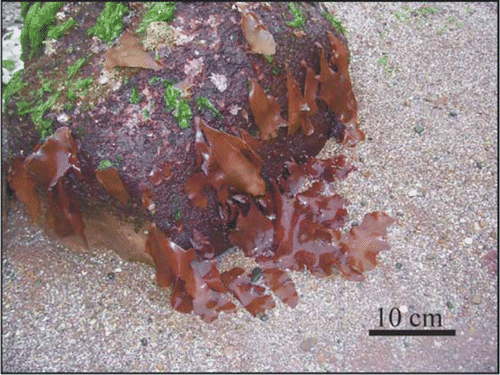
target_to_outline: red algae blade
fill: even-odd
[[[259,314],[264,314],[266,310],[271,309],[275,307],[275,302],[271,296],[265,294],[265,288],[259,285],[255,285],[251,283],[251,275],[245,274],[244,270],[240,267],[236,267],[224,273],[220,276],[226,286],[242,304],[253,316],[257,316]]]
[[[153,59],[143,48],[139,43],[139,39],[135,38],[129,30],[125,30],[116,47],[109,49],[104,56],[104,65],[106,69],[111,69],[117,66],[138,67],[155,70],[156,71],[163,69],[163,66]]]
[[[111,167],[103,170],[99,169],[95,169],[96,177],[99,182],[106,190],[109,194],[120,201],[120,203],[125,204],[129,201],[130,198],[120,177],[118,171],[115,167]]]
[[[376,211],[365,215],[364,219],[359,226],[354,227],[348,232],[343,234],[340,241],[342,254],[345,257],[340,265],[340,270],[346,278],[356,280],[364,280],[363,272],[373,269],[377,264],[376,255],[381,251],[389,248],[389,244],[385,241],[379,240],[380,237],[385,238],[387,235],[387,227],[392,224],[395,220],[383,212]]]
[[[277,130],[281,127],[287,126],[286,121],[280,115],[281,110],[274,97],[266,95],[262,88],[255,79],[250,79],[251,87],[249,98],[250,107],[255,118],[255,122],[260,130],[260,136],[262,140],[269,140],[277,137]]]
[[[251,48],[252,52],[265,55],[274,55],[276,52],[276,44],[272,35],[269,31],[267,27],[263,25],[254,12],[243,10],[241,12],[242,18],[240,22],[243,34]]]
[[[207,169],[214,171],[218,169],[222,172],[222,176],[217,176],[213,174],[207,176],[214,186],[218,189],[224,182],[233,186],[239,190],[256,196],[264,194],[266,188],[264,180],[261,178],[260,173],[262,162],[259,157],[242,139],[222,132],[205,125],[200,118],[200,125],[210,144],[209,152],[209,165]],[[215,168],[217,164],[218,168]]]
[[[314,131],[314,128],[309,118],[310,111],[311,109],[301,93],[297,81],[293,78],[287,65],[286,69],[287,71],[287,87],[288,109],[288,135],[292,136],[300,127],[306,136],[312,135]]]
[[[25,158],[23,157],[17,157],[11,164],[7,176],[7,180],[10,186],[15,192],[18,199],[25,204],[28,210],[30,218],[33,223],[42,215],[40,199],[35,189],[36,189],[37,184],[33,177],[29,175],[26,171],[24,162]]]
[[[71,168],[79,170],[79,161],[77,157],[77,148],[72,138],[68,127],[61,127],[38,149],[27,157],[25,161],[25,168],[35,179],[39,183],[48,189],[56,185],[60,178]]]
[[[55,187],[48,190],[47,199],[48,203],[47,214],[47,221],[50,227],[56,234],[62,238],[75,234],[79,235],[83,241],[86,248],[88,248],[88,243],[84,233],[84,229],[85,227],[80,212],[79,205],[74,195],[68,194],[62,180],[60,180]]]
[[[282,301],[284,303],[291,307],[295,307],[297,304],[299,299],[297,291],[294,284],[292,280],[289,276],[287,272],[271,266],[273,268],[263,268],[263,282],[272,289],[272,290]]]
[[[194,249],[185,250],[177,245],[158,229],[155,224],[152,224],[146,244],[146,251],[150,253],[154,260],[156,267],[157,282],[167,286],[174,282],[174,291],[171,302],[174,309],[184,312],[191,309],[205,321],[210,322],[217,318],[219,311],[234,312],[235,306],[224,293],[226,289],[223,284],[214,260],[198,260]]]

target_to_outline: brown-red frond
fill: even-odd
[[[104,65],[106,69],[111,69],[118,66],[138,67],[148,69],[152,69],[156,71],[163,69],[163,66],[152,58],[139,43],[139,39],[132,35],[132,34],[127,28],[119,40],[117,46],[108,50],[104,55]]]
[[[265,294],[265,287],[258,285],[251,284],[251,274],[246,274],[244,270],[238,266],[228,271],[223,273],[221,277],[225,285],[250,313],[255,316],[265,313],[266,310],[271,309],[275,307],[274,299],[269,295]]]
[[[288,135],[293,135],[300,127],[306,136],[312,135],[314,131],[314,128],[309,118],[311,112],[311,108],[302,95],[299,85],[290,72],[288,64],[286,68],[287,72],[287,88],[288,110]]]
[[[268,254],[272,247],[274,236],[274,225],[272,221],[262,214],[254,203],[250,201],[250,210],[246,216],[241,213],[238,217],[236,228],[230,232],[230,240],[233,245],[241,246],[246,256],[255,257],[253,256],[270,255]]]
[[[287,126],[286,121],[280,116],[281,109],[274,97],[270,95],[266,95],[263,89],[255,79],[250,79],[251,87],[249,98],[249,104],[260,132],[260,138],[263,140],[269,140],[277,137],[278,128]]]
[[[126,204],[130,198],[120,177],[118,171],[115,167],[111,167],[103,170],[99,169],[95,170],[96,177],[99,182],[106,190],[111,196],[119,200],[121,204]]]
[[[47,224],[58,236],[62,238],[76,234],[83,240],[85,246],[88,247],[87,239],[84,234],[84,229],[85,227],[81,215],[78,202],[73,194],[68,194],[67,190],[64,184],[63,180],[59,180],[55,187],[49,188],[47,195]]]
[[[208,140],[208,144],[204,147],[200,144],[202,136],[197,133],[196,146],[197,152],[201,155],[203,175],[195,174],[185,183],[185,188],[195,205],[206,208],[206,198],[203,194],[202,189],[208,183],[217,190],[220,203],[225,204],[229,195],[229,185],[242,192],[257,196],[265,194],[266,188],[265,183],[260,174],[262,161],[243,139],[225,133],[205,125],[201,119],[197,117],[194,124],[201,129]]]
[[[364,280],[363,272],[373,269],[377,263],[376,255],[381,251],[389,248],[389,243],[378,238],[385,238],[387,234],[387,227],[395,221],[393,218],[382,212],[377,211],[365,215],[364,219],[359,226],[353,227],[350,231],[343,234],[340,240],[341,249],[343,256],[342,262],[339,266],[341,271],[346,278],[356,280]]]
[[[24,157],[20,156],[13,160],[9,168],[7,179],[9,185],[14,191],[18,199],[26,205],[31,219],[33,223],[41,216],[41,204],[40,199],[36,191],[37,183],[33,177],[27,173],[25,168]]]
[[[276,44],[272,35],[269,31],[267,27],[263,25],[254,12],[245,10],[241,12],[242,18],[240,22],[243,34],[245,38],[250,46],[252,52],[265,55],[274,55],[276,52]]]
[[[69,127],[61,127],[55,132],[53,136],[49,137],[44,144],[26,158],[25,163],[26,171],[33,176],[36,181],[47,189],[55,186],[61,177],[64,176],[69,169],[80,170],[80,163],[77,154],[77,147],[72,138]]]
[[[216,260],[198,260],[195,249],[185,250],[166,237],[153,223],[146,243],[146,251],[153,257],[156,267],[158,285],[167,286],[174,282],[174,291],[171,302],[174,308],[184,312],[192,310],[206,321],[210,322],[216,319],[220,311],[226,311],[231,312],[235,310],[235,306],[223,292],[227,292],[216,266]]]

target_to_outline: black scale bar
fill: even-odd
[[[438,330],[434,329],[424,330],[406,330],[384,329],[376,329],[372,330],[369,330],[369,336],[455,336],[456,332],[454,329],[450,330]]]

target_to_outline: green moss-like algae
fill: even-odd
[[[138,104],[140,101],[140,97],[139,92],[137,86],[133,85],[131,91],[131,95],[130,102],[133,104]]]
[[[164,97],[166,105],[166,111],[168,112],[173,111],[172,114],[177,120],[178,124],[181,129],[187,129],[190,125],[190,121],[193,116],[192,111],[190,107],[185,98],[179,96],[181,93],[179,89],[175,88],[172,82],[168,80],[163,82],[166,88]]]
[[[54,39],[59,39],[67,30],[73,26],[77,25],[77,23],[73,18],[69,18],[67,21],[62,24],[58,26],[56,26],[50,29],[48,33],[48,37]]]
[[[153,4],[145,15],[140,25],[136,31],[141,32],[145,31],[148,25],[152,22],[161,22],[159,21],[168,22],[173,19],[177,6],[176,2],[158,2]]]
[[[23,60],[25,60],[28,49],[30,50],[30,57],[32,57],[39,51],[49,32],[50,28],[55,26],[56,20],[55,16],[62,6],[63,2],[47,2],[41,5],[41,2],[35,2],[28,10],[28,5],[23,5],[22,9],[23,13],[27,8],[23,29],[21,33],[21,43]]]
[[[197,100],[197,106],[198,110],[201,110],[201,108],[204,108],[209,110],[215,117],[218,120],[222,119],[222,115],[207,98],[203,97],[199,97]]]
[[[295,18],[291,21],[286,22],[286,25],[289,26],[296,28],[303,28],[305,24],[305,16],[295,3],[289,3],[289,7],[291,12],[294,17]]]
[[[94,35],[107,42],[111,42],[120,35],[124,26],[122,17],[130,12],[128,8],[121,3],[107,2],[103,11],[98,18],[96,24],[86,32],[90,35]]]

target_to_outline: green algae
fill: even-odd
[[[2,113],[5,113],[6,104],[7,104],[11,97],[15,95],[19,90],[28,85],[27,83],[23,82],[22,75],[24,70],[22,70],[15,73],[12,78],[9,82],[7,86],[2,90]]]
[[[68,79],[71,79],[77,72],[85,63],[86,62],[86,58],[79,58],[74,64],[70,65],[67,69],[68,75]]]
[[[72,17],[67,20],[67,21],[60,25],[55,27],[51,28],[48,33],[48,37],[54,39],[58,39],[70,28],[78,24],[77,23]]]
[[[286,25],[289,26],[296,28],[303,28],[305,24],[305,16],[295,3],[289,3],[289,7],[290,11],[294,17],[295,18],[291,21],[286,22]]]
[[[218,120],[222,119],[222,115],[207,98],[203,97],[199,97],[197,100],[197,107],[199,111],[203,108],[208,109],[215,117]]]
[[[166,87],[164,98],[166,106],[166,112],[171,112],[172,110],[172,115],[177,119],[179,127],[182,129],[187,129],[190,125],[190,121],[193,116],[191,108],[185,98],[180,97],[181,91],[173,86],[173,82],[168,80],[162,81]]]
[[[154,85],[160,82],[161,81],[159,77],[157,76],[153,76],[149,81],[149,85],[153,86]]]
[[[331,23],[331,24],[334,28],[336,30],[340,32],[345,35],[347,34],[347,31],[341,23],[340,21],[336,20],[334,16],[333,15],[326,12],[322,12],[322,16]]]
[[[30,58],[38,53],[50,30],[55,26],[56,20],[55,16],[59,11],[63,4],[62,2],[47,2],[41,5],[41,2],[35,2],[29,9],[27,4],[22,5],[22,12],[25,13],[24,22],[24,26],[21,33],[21,43],[23,60],[25,60],[28,49],[30,50]]]
[[[115,166],[115,164],[111,162],[107,159],[105,159],[100,162],[98,166],[98,169],[101,170],[107,169]]]
[[[137,86],[133,85],[131,89],[131,95],[130,102],[133,104],[138,104],[140,101],[140,97],[139,92]]]
[[[15,61],[13,60],[2,60],[2,67],[6,68],[7,70],[12,71],[15,69]]]
[[[124,26],[123,20],[123,16],[131,11],[126,6],[121,3],[110,2],[106,2],[105,8],[97,20],[97,23],[86,32],[90,35],[94,35],[100,38],[100,39],[109,43],[121,34]]]
[[[75,101],[77,97],[76,92],[84,90],[80,94],[84,96],[86,94],[88,87],[93,83],[93,79],[94,78],[90,77],[85,79],[81,78],[74,83],[71,88],[68,89],[67,98],[71,101]]]
[[[174,2],[158,2],[153,4],[145,15],[140,25],[136,31],[141,32],[145,31],[148,25],[152,22],[168,22],[172,20],[177,7],[177,4]]]

